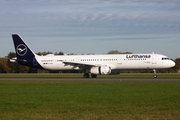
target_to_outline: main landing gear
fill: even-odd
[[[154,78],[157,78],[157,74],[155,69],[153,69],[154,74]]]
[[[89,73],[84,73],[84,78],[89,78],[90,77]],[[91,74],[92,79],[93,78],[97,78],[97,75],[95,74]]]
[[[84,73],[84,78],[89,78],[89,74],[88,73]]]

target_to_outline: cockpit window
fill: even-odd
[[[162,58],[162,60],[171,60],[168,58]]]

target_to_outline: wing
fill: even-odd
[[[66,61],[62,62],[66,65],[69,65],[75,67],[73,68],[77,68],[81,69],[81,70],[90,68],[94,66],[101,66],[101,64],[97,64],[82,62],[78,62],[72,61],[74,62],[70,61]]]
[[[108,66],[112,68],[110,69],[115,69],[115,65],[111,64],[103,64],[96,62],[98,63],[94,63],[82,62],[68,61],[66,61],[62,62],[66,65],[69,65],[74,67],[74,69],[78,68],[82,70],[86,69],[90,69],[92,67]]]

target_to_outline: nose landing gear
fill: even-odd
[[[155,69],[153,69],[154,74],[153,77],[156,78],[157,78],[157,74]]]

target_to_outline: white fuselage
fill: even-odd
[[[120,54],[90,55],[53,55],[39,56],[34,53],[22,39],[18,34],[12,34],[12,36],[17,57],[15,58],[10,59],[10,61],[19,63],[19,64],[28,66],[38,68],[49,70],[81,70],[84,74],[84,78],[89,78],[89,73],[91,73],[91,78],[96,78],[98,74],[110,74],[119,73],[120,70],[127,69],[153,69],[154,73],[154,78],[156,78],[157,77],[155,69],[160,69],[169,68],[175,66],[175,63],[166,56],[158,54]]]
[[[54,55],[40,56],[36,56],[36,59],[41,66],[45,69],[50,70],[71,70],[75,69],[79,70],[80,69],[78,65],[84,66],[82,65],[99,66],[109,66],[112,70],[115,69],[121,70],[126,69],[160,69],[173,67],[176,64],[166,56],[158,54],[107,54],[104,55],[57,55],[59,56]]]

